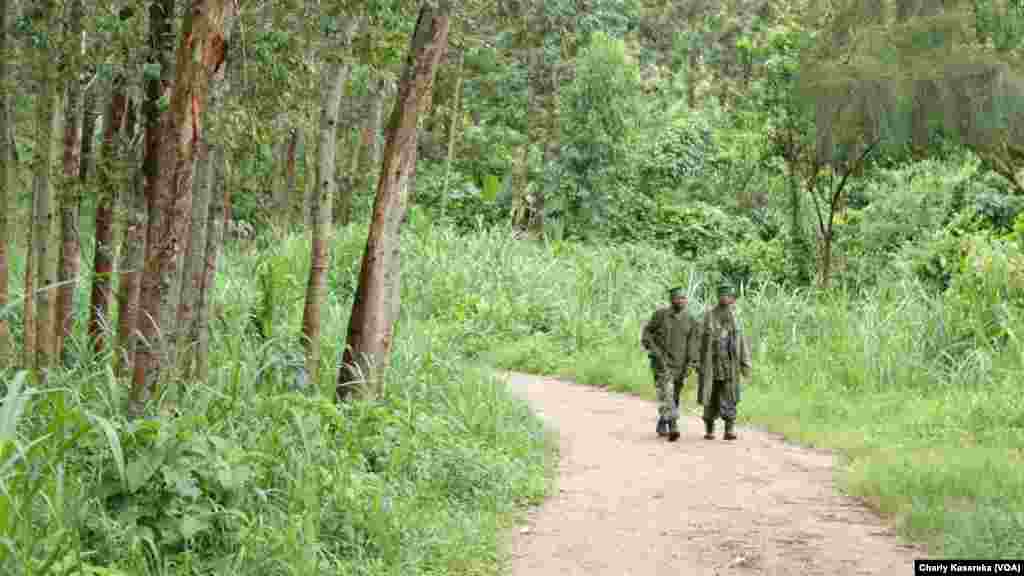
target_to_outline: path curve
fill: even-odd
[[[528,512],[526,523],[514,529],[509,550],[512,576],[663,576],[764,575],[776,576],[913,574],[913,559],[926,556],[922,550],[901,544],[890,527],[857,501],[839,494],[834,485],[834,457],[826,452],[795,446],[783,441],[780,436],[738,426],[739,441],[721,441],[721,421],[716,441],[704,440],[702,421],[693,414],[680,418],[681,440],[670,444],[654,435],[655,404],[639,398],[543,377],[509,373],[510,390],[530,403],[536,413],[559,432],[560,456],[557,493],[543,505]]]

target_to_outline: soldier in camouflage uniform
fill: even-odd
[[[698,397],[698,403],[703,405],[703,417],[705,424],[705,439],[714,439],[714,421],[720,417],[725,423],[725,440],[736,440],[734,425],[736,414],[736,406],[740,399],[741,378],[750,378],[751,362],[749,343],[734,315],[735,293],[730,285],[724,284],[718,288],[719,302],[716,307],[707,311],[701,323],[701,334]]]
[[[689,366],[696,363],[699,341],[699,324],[687,310],[687,298],[681,287],[669,290],[671,306],[657,310],[645,326],[642,335],[642,344],[648,353],[655,379],[658,403],[658,415],[657,432],[659,436],[667,436],[670,442],[679,439],[678,425],[680,392],[685,382]]]

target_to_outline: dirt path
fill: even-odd
[[[513,391],[530,402],[537,414],[560,432],[560,453],[558,493],[538,509],[530,511],[528,523],[515,531],[510,548],[512,576],[597,575],[631,576],[772,575],[897,575],[913,573],[913,559],[926,554],[901,544],[885,524],[855,501],[839,495],[833,484],[833,456],[785,443],[778,436],[740,426],[738,442],[722,441],[719,421],[716,441],[704,440],[702,421],[692,413],[680,419],[681,439],[672,445],[654,435],[655,404],[639,398],[545,378],[514,374],[508,376]]]

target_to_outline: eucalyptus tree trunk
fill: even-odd
[[[225,227],[230,209],[230,189],[226,184],[226,164],[224,146],[216,142],[211,148],[210,153],[212,169],[212,200],[208,206],[207,225],[207,240],[204,260],[203,279],[199,295],[199,303],[197,307],[194,338],[196,346],[194,378],[198,381],[207,381],[209,373],[209,326],[212,303],[212,295],[218,259],[223,245]]]
[[[208,229],[206,219],[209,213],[213,175],[213,165],[211,161],[210,143],[204,140],[200,145],[197,163],[188,247],[185,257],[177,317],[178,335],[175,354],[182,374],[187,376],[192,368],[192,361],[195,311],[201,291],[205,272],[206,240]]]
[[[306,355],[306,370],[312,382],[318,382],[319,370],[320,309],[323,298],[324,280],[328,263],[326,240],[332,203],[337,187],[336,174],[337,130],[339,111],[344,88],[348,78],[349,70],[347,63],[339,61],[325,67],[321,79],[321,102],[320,131],[316,189],[312,197],[311,211],[313,222],[311,240],[311,266],[308,281],[304,311],[302,332]]]
[[[290,211],[282,216],[286,218],[293,214],[295,207],[294,202],[299,199],[300,213],[304,219],[306,205],[304,196],[298,194],[297,183],[297,166],[296,168],[298,149],[303,143],[303,129],[299,126],[294,126],[290,132],[285,169],[285,193]]]
[[[273,205],[275,212],[272,221],[277,225],[283,227],[287,225],[290,212],[288,200],[287,175],[287,168],[291,138],[290,132],[287,138],[281,140],[277,143],[275,155],[275,162],[279,162],[273,174]]]
[[[54,353],[57,361],[65,358],[64,341],[73,334],[74,299],[80,267],[79,217],[81,193],[81,155],[84,97],[80,78],[82,22],[84,17],[82,0],[69,0],[67,7],[67,24],[69,55],[69,62],[65,86],[66,102],[64,110],[63,159],[63,178],[61,182],[60,205],[60,222],[61,236],[56,311],[57,317],[54,338]]]
[[[395,315],[400,306],[400,229],[406,214],[409,180],[416,167],[418,119],[430,106],[436,68],[447,47],[448,40],[450,4],[448,0],[442,0],[436,9],[427,4],[422,6],[416,25],[393,113],[387,128],[387,141],[367,243],[362,262],[358,286],[350,319],[342,367],[339,371],[337,393],[340,400],[346,399],[360,382],[376,383],[379,369],[387,363],[391,345]]]
[[[136,351],[131,398],[133,413],[137,414],[156,391],[164,350],[162,329],[174,319],[164,316],[170,294],[166,279],[174,272],[186,239],[191,208],[195,153],[202,129],[201,119],[205,108],[211,78],[224,63],[225,49],[223,29],[226,0],[194,0],[186,11],[178,46],[174,84],[171,93],[169,110],[162,122],[163,137],[160,148],[160,170],[152,190],[147,237],[147,255],[142,281],[140,331],[142,344]]]
[[[195,326],[197,311],[202,305],[202,290],[206,272],[207,237],[209,228],[208,219],[214,182],[214,168],[211,156],[211,142],[219,137],[211,128],[217,119],[208,116],[207,129],[198,145],[197,178],[195,183],[188,243],[182,268],[183,274],[176,321],[178,337],[176,347],[177,362],[186,378],[190,378],[195,370],[193,360],[198,342],[198,334]],[[222,66],[211,82],[209,110],[219,110],[222,104],[225,87],[226,66]],[[226,13],[223,26],[225,42],[229,41],[233,18]]]
[[[89,309],[88,334],[95,353],[100,354],[105,349],[104,329],[110,319],[110,299],[114,257],[113,222],[114,191],[119,180],[116,174],[122,167],[119,161],[124,148],[119,141],[127,109],[127,98],[124,76],[118,75],[113,81],[107,113],[104,118],[102,152],[103,159],[98,168],[98,193],[95,217],[95,241],[92,285]]]
[[[134,222],[129,222],[125,235],[127,260],[133,250],[142,250],[142,255],[137,260],[138,266],[121,266],[122,270],[131,270],[134,276],[127,277],[122,272],[119,290],[118,353],[124,355],[118,365],[118,372],[124,374],[131,373],[134,379],[136,360],[137,344],[142,326],[154,320],[144,316],[140,317],[143,267],[150,258],[149,231],[154,224],[150,219],[150,209],[154,202],[157,183],[162,169],[161,151],[165,138],[163,117],[170,112],[161,110],[161,101],[173,84],[172,63],[174,56],[173,20],[175,12],[175,0],[156,0],[149,5],[149,50],[146,65],[159,67],[160,75],[147,75],[144,80],[144,97],[142,107],[142,117],[145,123],[144,130],[143,162],[141,171],[142,195],[145,206],[145,223],[133,231]],[[140,243],[128,245],[129,235],[143,238]],[[130,218],[136,217],[140,212],[132,210]]]
[[[9,103],[8,52],[10,45],[8,31],[8,0],[0,0],[0,369],[6,368],[9,360],[12,348],[7,317],[7,309],[9,302],[9,273],[8,250],[9,234],[8,230],[9,192],[12,188],[13,174],[16,169],[10,144],[9,136],[12,119],[9,113]]]
[[[81,158],[79,176],[82,185],[86,185],[95,170],[95,163],[94,134],[98,118],[97,107],[99,100],[97,96],[98,90],[94,87],[85,91],[82,118]]]
[[[37,48],[38,52],[37,71],[39,75],[38,87],[39,95],[36,101],[36,135],[35,142],[37,153],[35,157],[33,194],[34,198],[34,229],[36,288],[36,357],[33,366],[41,378],[45,378],[45,372],[50,368],[54,351],[53,304],[51,297],[55,279],[51,274],[51,254],[52,200],[53,190],[51,175],[54,154],[54,139],[59,109],[56,89],[54,60],[57,54],[54,47],[57,39],[56,4],[55,0],[40,0],[37,6],[38,21],[45,32],[43,45]]]
[[[130,99],[127,103],[125,126],[126,145],[119,152],[128,162],[127,173],[131,175],[120,185],[121,193],[120,209],[125,219],[122,232],[120,261],[118,266],[117,323],[117,335],[115,351],[115,373],[120,377],[128,376],[132,369],[137,337],[139,296],[146,241],[146,224],[148,217],[148,204],[144,188],[143,147],[135,145],[135,133],[137,107]]]

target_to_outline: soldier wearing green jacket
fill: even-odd
[[[655,379],[658,403],[658,413],[657,432],[659,436],[667,436],[670,442],[678,440],[679,397],[687,375],[689,366],[696,363],[699,341],[699,323],[687,310],[687,297],[682,288],[674,288],[669,291],[671,306],[657,310],[645,326],[642,333],[642,344],[648,353]]]
[[[735,292],[729,284],[723,284],[718,288],[719,302],[715,308],[708,310],[702,319],[699,372],[698,403],[702,405],[706,432],[704,438],[714,439],[714,421],[720,417],[725,423],[725,440],[737,439],[734,429],[737,404],[740,400],[741,378],[750,378],[751,364],[749,343],[734,315]]]

